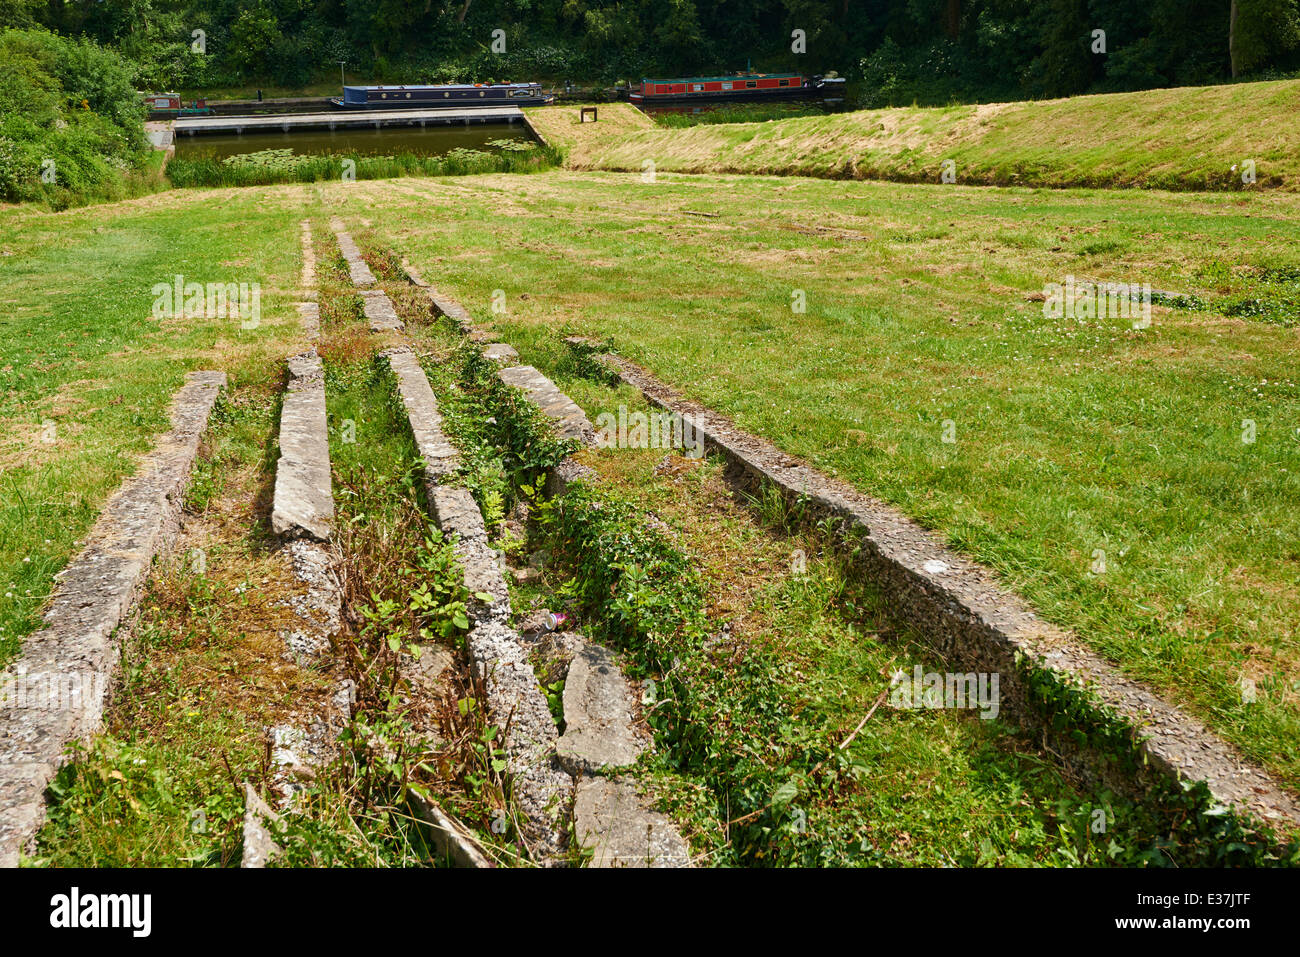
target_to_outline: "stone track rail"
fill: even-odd
[[[1099,719],[1114,716],[1126,725],[1146,764],[1138,779],[1152,772],[1166,780],[1204,782],[1213,798],[1289,834],[1300,834],[1300,801],[1265,770],[1250,761],[1195,718],[1132,679],[1084,645],[1077,636],[1040,618],[1023,599],[1002,587],[991,571],[956,553],[897,510],[819,472],[758,437],[741,430],[727,418],[685,398],[645,370],[618,356],[606,355],[600,359],[625,383],[637,389],[656,407],[680,414],[711,449],[725,456],[742,484],[767,485],[820,516],[833,516],[862,543],[861,571],[886,594],[893,614],[914,628],[939,654],[979,671],[1000,672],[1004,709],[1027,725],[1042,726],[1046,717],[1035,713],[1020,664],[1094,695]],[[1129,792],[1139,783],[1130,773],[1117,776],[1102,757],[1072,748],[1082,768]],[[1059,736],[1060,743],[1071,748],[1071,739]]]
[[[0,680],[0,867],[14,866],[45,818],[45,788],[67,759],[67,746],[86,742],[101,728],[120,657],[118,628],[126,622],[144,587],[155,558],[166,553],[178,534],[182,501],[203,434],[227,376],[221,371],[190,372],[173,401],[170,430],[106,504],[83,552],[59,575],[59,583],[45,618],[45,626],[25,639],[21,657]]]
[[[574,633],[566,633],[550,651],[564,661],[565,689],[562,702],[567,731],[551,745],[556,761],[572,778],[574,789],[572,812],[574,836],[591,854],[592,867],[691,867],[690,849],[673,821],[652,809],[629,771],[650,743],[634,726],[637,694],[622,673],[617,654]],[[436,313],[453,321],[464,336],[477,343],[484,357],[501,365],[497,375],[504,384],[518,390],[552,422],[558,436],[591,445],[596,433],[582,409],[535,367],[514,365],[519,353],[510,345],[492,341],[491,334],[476,327],[468,311],[459,302],[429,285],[413,267],[403,261],[403,268],[414,285],[424,288]],[[558,495],[574,480],[594,481],[596,475],[569,457],[547,476],[547,492]]]

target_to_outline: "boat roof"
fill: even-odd
[[[520,87],[541,86],[536,82],[503,82],[479,84],[470,83],[458,84],[421,84],[399,85],[344,85],[343,90],[418,90],[477,89],[489,87]]]
[[[648,78],[643,78],[642,82],[655,83],[679,83],[702,82],[725,81],[741,79],[780,78],[790,78],[801,77],[802,73],[747,73],[708,77]]]

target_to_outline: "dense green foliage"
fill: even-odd
[[[72,0],[3,0],[0,17],[0,200],[44,200],[57,208],[93,198],[123,196],[147,180],[148,153],[140,130],[143,111],[136,89],[291,86],[332,81],[342,60],[351,79],[374,81],[532,79],[610,84],[648,74],[721,72],[745,66],[841,72],[852,80],[851,102],[857,106],[1011,99],[1219,82],[1234,77],[1268,77],[1300,68],[1300,0],[1157,0],[1142,6],[1119,0],[888,0],[769,0],[741,8],[710,0],[450,0],[419,5],[387,0],[126,0],[101,4]],[[190,172],[188,182],[226,182],[232,172],[216,168]],[[278,171],[271,179],[317,179],[322,170]],[[242,171],[238,181],[269,181],[267,170]],[[691,125],[694,119],[674,116],[665,125]]]
[[[456,175],[494,172],[527,173],[551,168],[559,163],[560,154],[550,147],[522,150],[503,148],[497,152],[458,148],[441,157],[428,157],[405,153],[393,156],[361,156],[349,167],[347,158],[335,155],[296,154],[288,147],[231,156],[221,160],[210,158],[196,159],[176,158],[168,165],[167,174],[171,184],[180,187],[203,186],[246,186],[285,182],[314,182],[340,179],[346,173],[360,180],[419,175],[423,176]]]
[[[293,86],[337,76],[338,60],[345,59],[350,77],[375,81],[528,78],[610,83],[650,73],[715,72],[753,66],[821,72],[835,70],[860,83],[863,105],[1044,96],[1218,82],[1239,75],[1264,75],[1300,67],[1300,11],[1295,0],[960,0],[770,0],[736,6],[715,0],[431,0],[423,4],[389,0],[117,0],[112,3],[9,0],[0,9],[0,25],[40,23],[66,36],[84,35],[116,47],[139,64],[142,85],[198,87],[256,83]],[[806,52],[794,52],[796,29],[806,36]],[[1105,30],[1104,52],[1097,47],[1096,30]],[[496,30],[504,31],[504,52],[494,42]]]
[[[88,195],[120,195],[126,182],[120,174],[143,169],[147,159],[142,126],[144,108],[134,86],[135,68],[124,56],[86,40],[69,40],[41,30],[6,30],[0,33],[0,198],[11,201],[43,199],[57,206]]]

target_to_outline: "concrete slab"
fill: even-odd
[[[502,368],[498,374],[501,380],[507,384],[524,390],[532,402],[554,421],[557,433],[564,438],[578,439],[584,443],[591,443],[595,437],[595,431],[582,409],[554,385],[550,380],[534,367],[525,365]]]
[[[584,847],[593,851],[590,867],[691,867],[689,847],[668,817],[646,808],[644,799],[630,779],[586,778],[578,784],[574,808],[575,835]]]
[[[487,711],[495,724],[506,729],[503,742],[513,797],[523,817],[522,828],[538,859],[545,864],[561,863],[573,786],[572,778],[557,765],[553,751],[558,732],[521,640],[509,627],[496,621],[473,628],[466,638],[476,677],[484,683]]]
[[[614,654],[603,645],[587,642],[575,655],[569,667],[563,693],[565,732],[557,741],[556,750],[561,766],[573,774],[593,773],[628,767],[636,763],[648,743],[633,725],[636,703],[633,690],[623,675]]]
[[[282,407],[279,440],[281,456],[277,463],[272,513],[272,529],[278,535],[285,538],[307,537],[320,541],[328,541],[334,512],[333,506],[323,367],[319,356],[313,351],[289,358],[289,379]]]
[[[519,354],[511,345],[503,343],[491,343],[484,348],[483,355],[487,359],[505,364],[512,364],[518,360]]]
[[[441,479],[454,473],[459,463],[459,453],[442,432],[440,414],[431,386],[413,351],[406,346],[384,351],[380,355],[388,364],[396,379],[397,389],[406,411],[409,425],[418,450],[425,466],[426,489],[432,502],[432,493]]]
[[[358,247],[340,219],[334,216],[331,220],[331,227],[335,233],[340,250],[348,267],[351,280],[354,285],[360,287],[373,285],[376,279],[366,263]]]
[[[371,332],[400,331],[404,329],[404,323],[399,317],[389,297],[381,290],[363,290],[359,291],[363,301],[363,313],[369,321]]]

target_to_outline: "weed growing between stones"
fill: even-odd
[[[576,483],[563,497],[534,503],[543,544],[567,581],[553,598],[582,621],[585,633],[623,649],[647,685],[646,715],[658,746],[650,767],[671,782],[673,811],[691,824],[713,863],[759,866],[889,865],[908,861],[908,848],[865,839],[873,823],[860,815],[884,770],[868,755],[842,746],[844,733],[818,719],[826,707],[815,679],[798,657],[780,654],[761,641],[738,639],[706,614],[707,593],[694,561],[645,520],[639,508],[609,492]],[[1209,812],[1197,793],[1176,801],[1163,794],[1141,804],[1102,787],[1066,783],[1045,769],[1035,772],[1043,784],[1026,793],[1014,783],[1029,755],[1010,728],[985,746],[980,761],[1000,791],[1016,796],[1017,810],[980,842],[977,856],[965,860],[959,847],[947,851],[966,864],[1008,862],[992,841],[1038,845],[1038,854],[1021,861],[1076,866],[1199,866],[1294,863],[1294,852],[1278,855],[1270,838],[1228,814]],[[870,596],[855,596],[847,576],[840,584],[842,605],[871,606]],[[897,748],[911,748],[907,730],[886,730]],[[923,800],[916,808],[918,831],[933,812]]]
[[[353,827],[399,838],[407,863],[429,863],[433,856],[420,815],[421,803],[437,803],[475,832],[491,855],[504,862],[517,861],[511,810],[501,776],[504,765],[498,745],[500,730],[485,723],[480,692],[472,686],[462,641],[468,625],[462,574],[450,547],[424,512],[422,472],[384,365],[376,361],[327,366],[327,374],[344,623],[336,648],[355,687],[355,716],[342,738],[343,752],[327,784],[331,797],[344,795]],[[326,812],[284,817],[276,836],[286,847],[285,863],[320,864],[321,823],[332,819]],[[309,801],[324,789],[303,792]]]
[[[442,361],[423,360],[422,364],[439,399],[445,430],[461,453],[461,463],[455,481],[471,491],[483,514],[490,533],[499,531],[504,518],[521,498],[521,490],[535,484],[578,446],[574,441],[557,438],[546,416],[528,401],[522,391],[506,385],[495,375],[499,366],[484,358],[471,343],[463,343],[454,354]]]
[[[1138,777],[1147,785],[1148,827],[1155,834],[1149,846],[1127,856],[1127,862],[1135,865],[1216,867],[1300,866],[1300,841],[1283,839],[1266,825],[1216,803],[1203,781],[1172,784],[1162,775],[1143,775],[1143,759],[1127,726],[1091,692],[1018,659],[1017,666],[1029,692],[1031,707],[1044,716],[1051,733],[1074,738],[1077,746],[1105,756],[1119,765],[1119,773]],[[1087,831],[1063,812],[1062,834],[1079,838]],[[1077,863],[1086,864],[1086,854]]]

